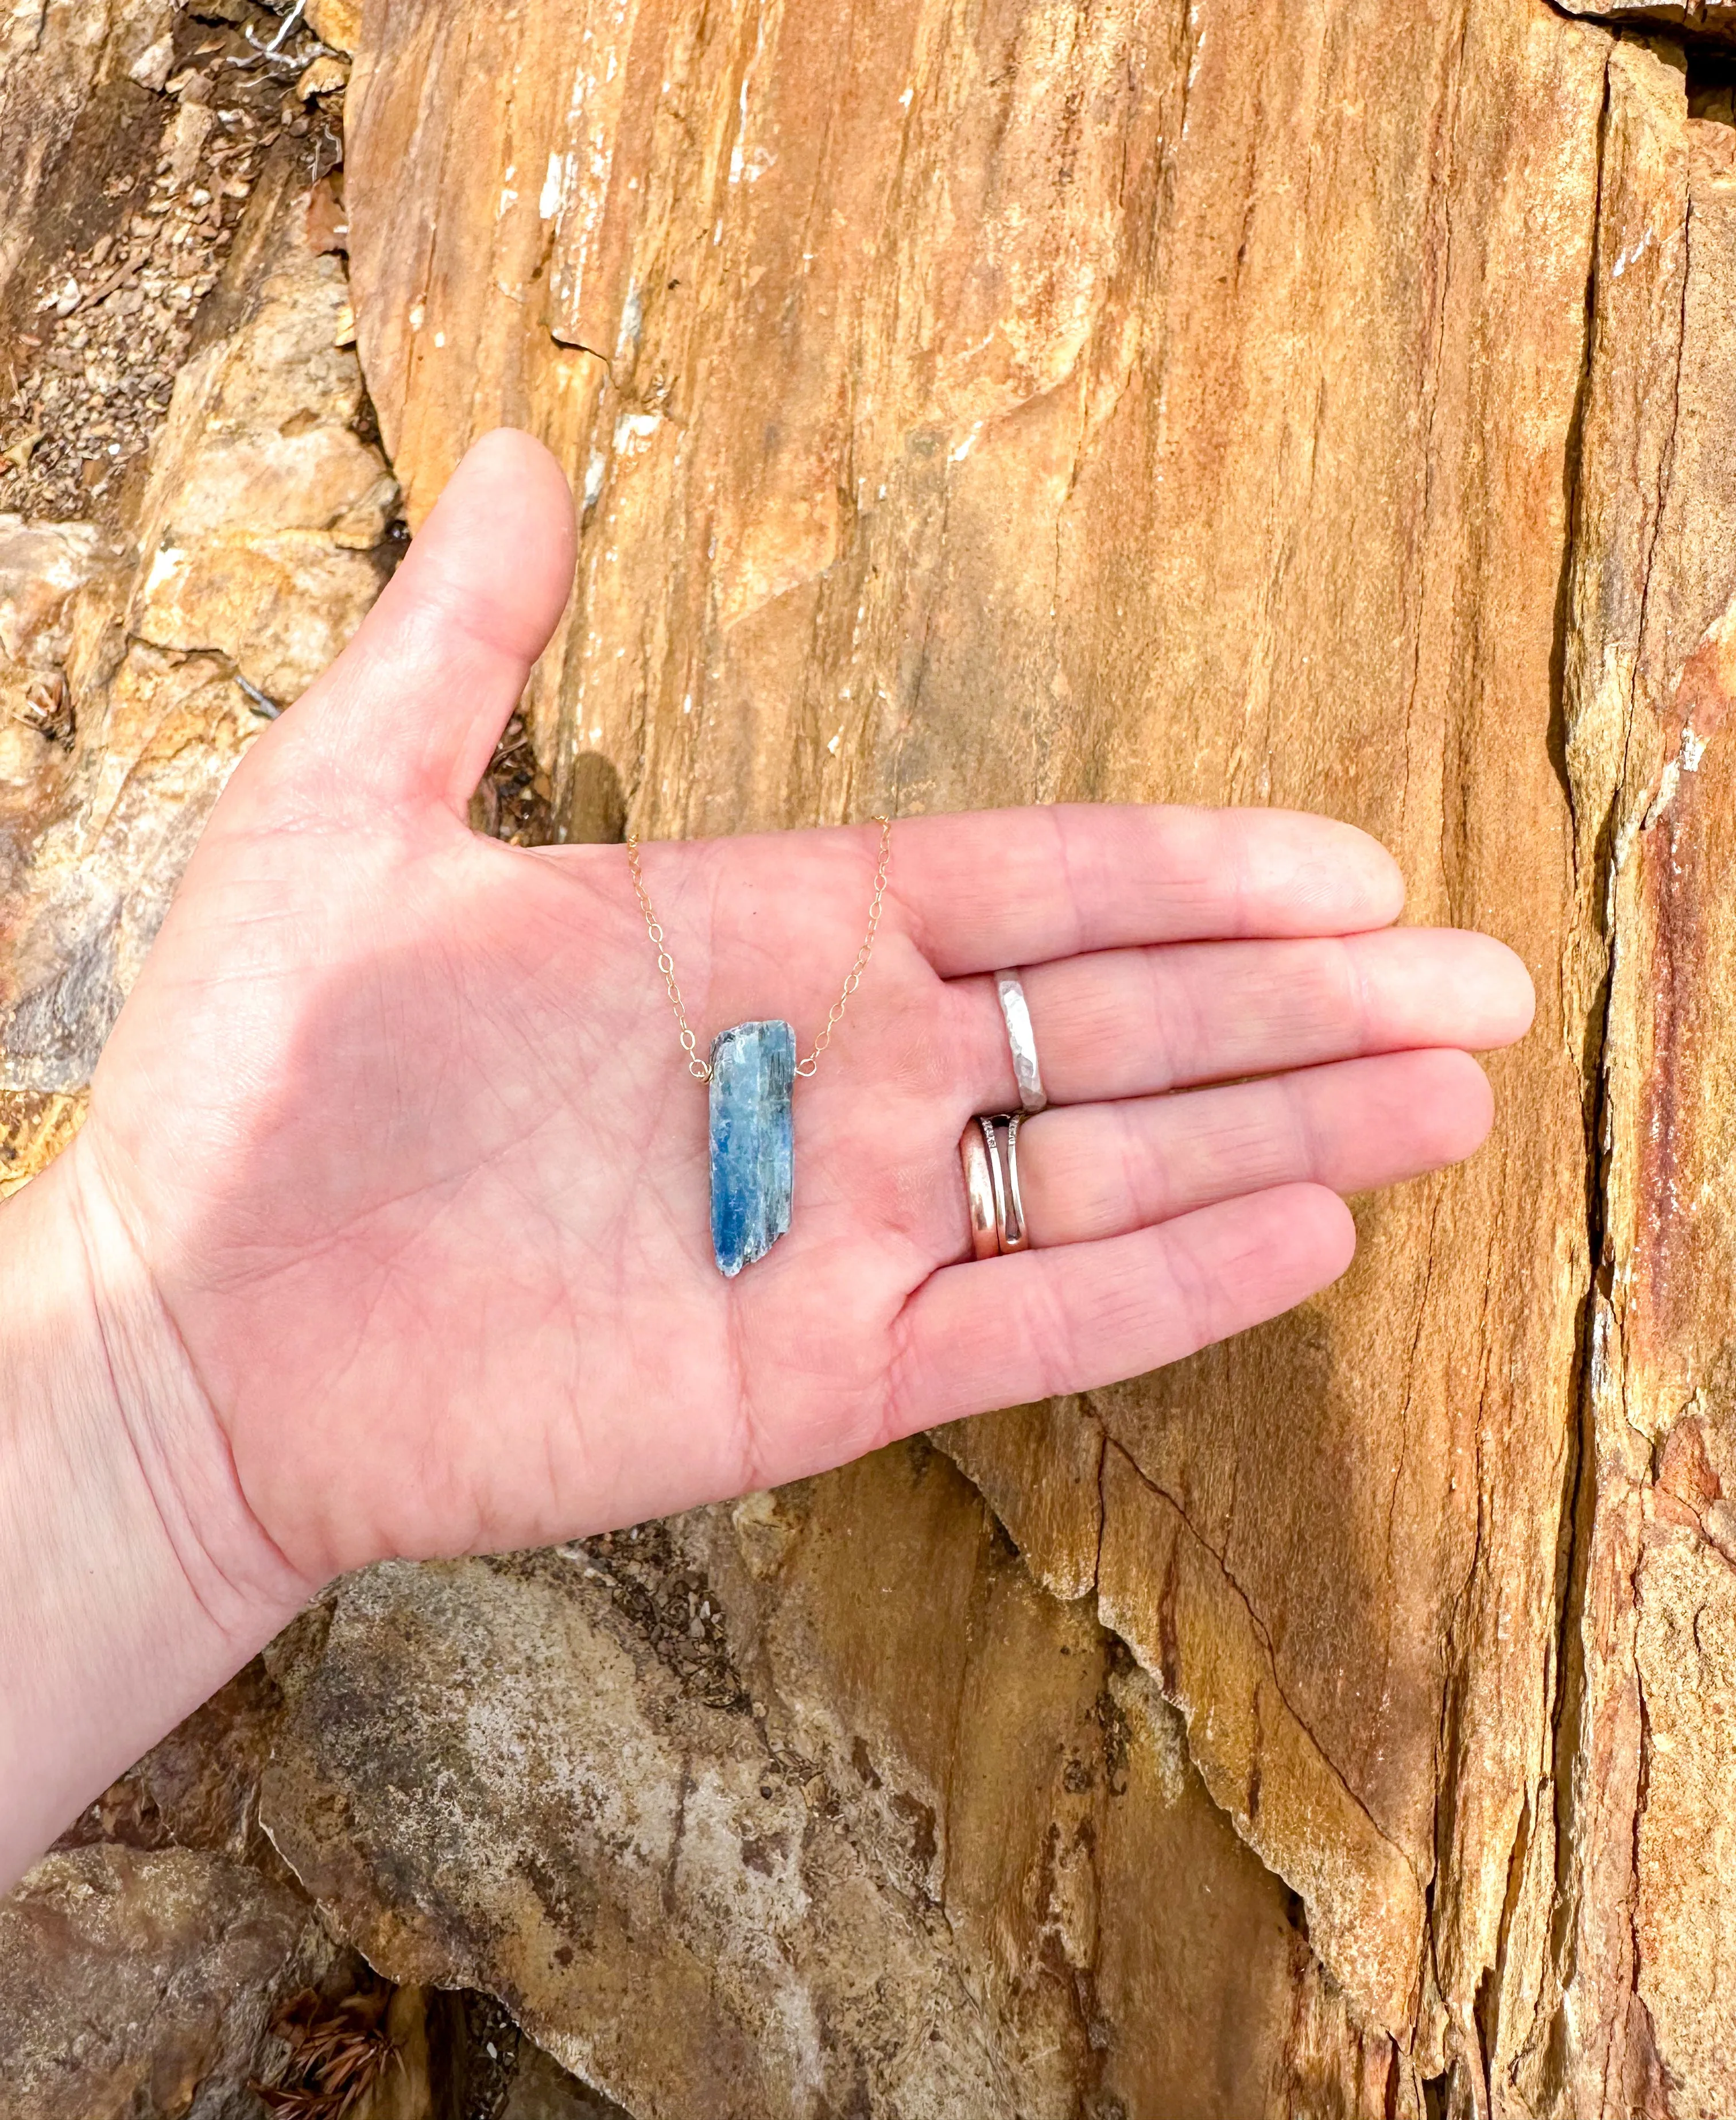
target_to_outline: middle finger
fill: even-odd
[[[1438,1046],[1481,1050],[1511,1043],[1529,1026],[1533,1005],[1529,979],[1518,956],[1492,937],[1461,930],[1401,928],[1330,939],[1171,945],[1099,952],[1030,966],[1021,972],[1047,1095],[1056,1104],[1118,1099],[1395,1050]],[[972,978],[951,983],[959,1008],[954,1066],[972,1110],[1018,1108],[1007,1034],[992,979]]]

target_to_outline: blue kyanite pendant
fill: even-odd
[[[711,1216],[716,1263],[722,1274],[731,1277],[764,1255],[790,1226],[793,1180],[793,1090],[796,1043],[792,1025],[784,1020],[745,1022],[720,1034],[710,1049]]]

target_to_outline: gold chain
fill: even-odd
[[[672,960],[666,946],[664,931],[655,916],[642,873],[638,835],[629,835],[626,840],[629,863],[634,886],[650,937],[657,951],[657,967],[664,978],[669,998],[679,1027],[680,1041],[690,1073],[702,1081],[709,1081],[712,1072],[709,1062],[697,1057],[695,1036],[688,1021]]]
[[[873,820],[881,826],[873,892],[866,932],[855,960],[810,1053],[796,1064],[795,1072],[804,1078],[811,1077],[863,975],[872,953],[882,914],[889,871],[892,819],[877,814]],[[689,1074],[708,1083],[713,1072],[708,1062],[698,1057],[696,1037],[689,1022],[665,932],[655,914],[643,876],[638,838],[630,833],[625,839],[629,870],[648,936],[657,951],[657,969],[663,976]]]

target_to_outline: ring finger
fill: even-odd
[[[1115,1236],[1222,1201],[1293,1182],[1314,1182],[1344,1195],[1410,1179],[1471,1155],[1488,1133],[1493,1100],[1480,1067],[1461,1051],[1428,1050],[1380,1056],[1181,1095],[1051,1109],[1023,1123],[1017,1143],[1020,1188],[1032,1244],[1040,1248]]]

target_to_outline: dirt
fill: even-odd
[[[304,158],[310,183],[341,160],[342,67],[298,25],[275,54],[263,50],[285,26],[268,10],[249,4],[221,11],[236,21],[209,19],[216,10],[187,9],[177,21],[173,66],[160,94],[123,81],[95,100],[67,149],[77,179],[54,188],[57,203],[44,221],[34,284],[14,342],[16,370],[0,407],[0,509],[38,519],[123,523],[142,485],[146,453],[167,413],[175,375],[196,342],[202,309],[216,291],[238,223],[268,155]],[[298,89],[315,59],[323,62],[323,93]]]

